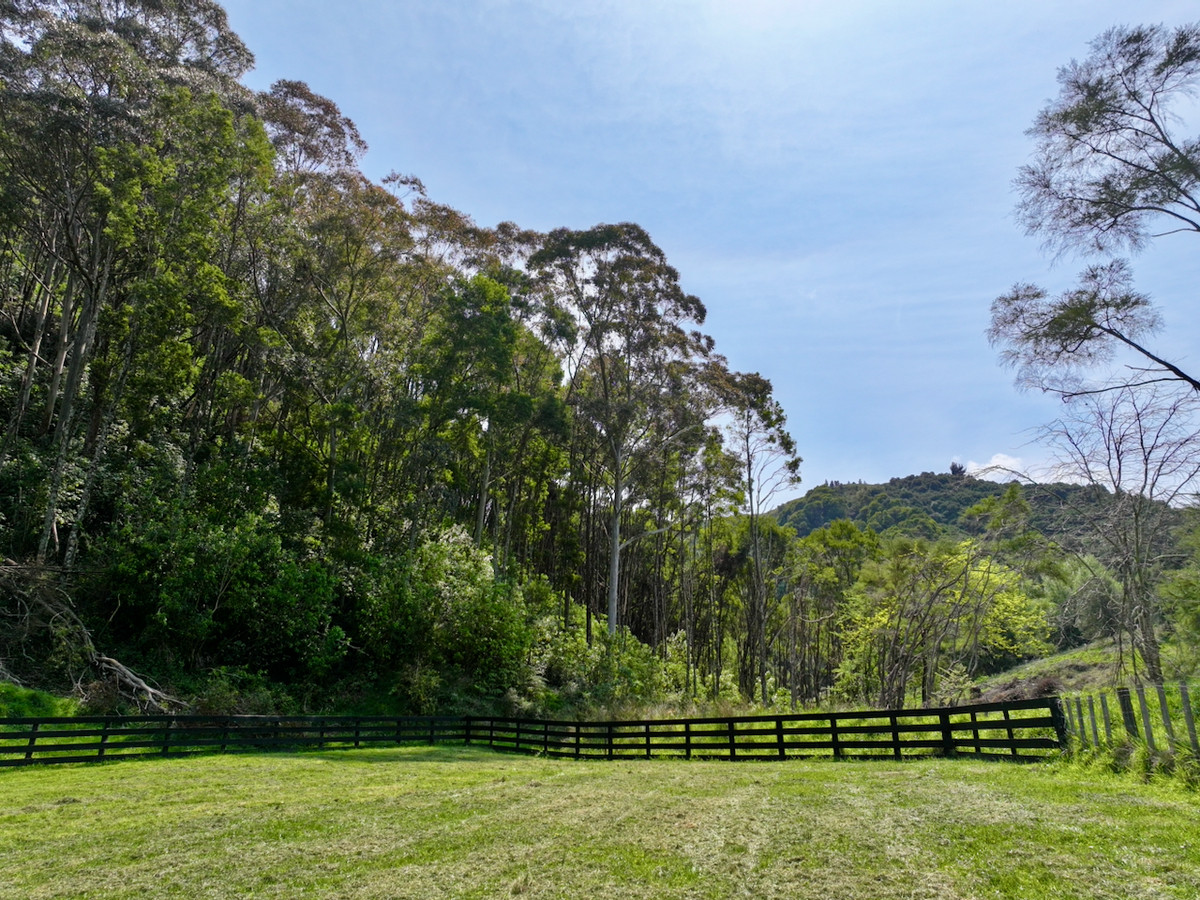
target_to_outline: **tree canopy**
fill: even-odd
[[[1059,95],[1040,112],[1028,134],[1036,140],[1034,161],[1021,169],[1015,182],[1021,198],[1016,213],[1029,234],[1041,237],[1052,252],[1107,257],[1083,271],[1078,287],[1053,296],[1033,284],[1020,283],[993,303],[989,336],[1023,383],[1069,396],[1110,385],[1175,382],[1200,391],[1197,377],[1156,351],[1146,340],[1161,327],[1161,319],[1147,296],[1134,290],[1129,263],[1109,253],[1141,250],[1149,241],[1173,235],[1200,233],[1200,137],[1186,130],[1196,125],[1185,117],[1200,85],[1200,26],[1190,25],[1172,29],[1161,26],[1114,27],[1095,38],[1084,61],[1073,61],[1058,71]],[[1120,356],[1126,371],[1103,373],[1098,386],[1082,380],[1087,372]]]

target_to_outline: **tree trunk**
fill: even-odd
[[[54,422],[54,415],[57,404],[62,375],[65,369],[66,358],[70,347],[71,320],[74,314],[75,276],[71,274],[68,278],[60,311],[59,333],[51,370],[51,377],[47,392],[41,430],[42,435],[48,433]]]
[[[477,548],[481,546],[487,508],[490,483],[490,474],[491,452],[490,445],[485,449],[483,469],[476,512],[474,535],[474,542]]]
[[[616,635],[618,624],[618,594],[620,567],[621,537],[620,532],[624,487],[621,469],[621,458],[617,453],[614,471],[614,486],[610,526],[609,543],[610,547],[608,593],[607,600],[608,632],[610,636]]]
[[[5,461],[22,423],[30,398],[49,311],[57,265],[57,260],[51,260],[49,272],[44,279],[38,278],[35,290],[39,290],[41,299],[36,316],[34,334],[30,344],[27,364],[22,380],[18,401],[13,411],[0,448],[0,466]]]
[[[133,339],[132,334],[126,342],[121,371],[116,384],[103,408],[99,430],[68,538],[63,564],[64,569],[68,571],[73,567],[78,550],[82,524],[87,511],[96,476],[106,451],[108,440],[132,362],[133,352]]]
[[[1138,650],[1141,654],[1145,668],[1147,680],[1154,684],[1163,684],[1163,678],[1160,651],[1151,611],[1147,604],[1141,603],[1138,610],[1136,635],[1138,639]]]
[[[59,498],[66,467],[71,434],[71,427],[75,404],[95,336],[100,309],[104,302],[112,256],[111,247],[103,264],[103,269],[96,288],[84,306],[78,334],[74,343],[74,349],[52,445],[57,449],[55,464],[52,472],[37,555],[37,562],[44,565],[52,537],[57,542],[56,524]]]

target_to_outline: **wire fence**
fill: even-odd
[[[1063,698],[1063,707],[1071,747],[1084,750],[1144,745],[1152,752],[1167,755],[1189,754],[1200,760],[1200,747],[1189,686],[1185,681],[1169,685],[1151,685],[1141,684]]]

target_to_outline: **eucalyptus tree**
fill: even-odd
[[[16,312],[14,342],[28,353],[0,453],[11,458],[16,441],[28,440],[38,461],[21,507],[38,507],[39,523],[25,517],[10,542],[13,554],[72,568],[85,533],[91,499],[103,475],[126,468],[132,458],[110,459],[109,446],[118,434],[131,451],[168,445],[194,387],[201,347],[196,336],[238,316],[221,261],[233,188],[264,162],[266,149],[253,126],[243,128],[248,94],[237,82],[253,58],[228,27],[221,7],[207,0],[17,3],[0,7],[0,193],[9,257],[30,289],[4,296],[5,312]],[[86,633],[78,642],[101,670],[107,666]],[[107,665],[128,686],[133,683],[128,669]],[[35,423],[34,398],[42,407]]]
[[[865,565],[879,557],[880,537],[869,528],[860,529],[848,519],[838,519],[794,542],[789,549],[785,631],[789,691],[793,705],[801,702],[816,703],[833,684],[836,673],[842,662],[842,618],[847,614],[847,598]]]
[[[222,201],[232,139],[227,102],[244,95],[235,83],[253,59],[228,27],[218,5],[199,0],[173,3],[11,3],[4,8],[0,61],[4,74],[4,109],[0,123],[0,164],[6,200],[30,210],[21,225],[30,260],[41,258],[54,267],[40,281],[56,298],[56,309],[38,313],[33,343],[40,346],[52,317],[58,325],[52,338],[42,430],[52,431],[53,463],[47,485],[37,558],[44,562],[57,538],[61,495],[69,467],[78,466],[94,474],[111,423],[138,350],[157,343],[164,327],[177,339],[194,313],[188,306],[224,303],[220,272],[205,259],[210,248],[198,227]],[[85,383],[92,393],[85,451],[91,461],[71,462]],[[27,411],[27,400],[13,409],[8,434],[16,434]],[[74,522],[77,531],[89,490],[85,485]],[[98,353],[111,360],[93,370]],[[159,374],[187,366],[162,365]]]
[[[781,490],[799,483],[799,467],[802,461],[797,453],[794,440],[786,428],[786,417],[779,402],[774,399],[770,382],[757,373],[731,373],[720,365],[708,367],[710,382],[719,400],[723,421],[722,430],[731,453],[739,460],[742,476],[742,513],[745,517],[749,534],[750,568],[746,605],[746,644],[749,657],[756,660],[761,701],[767,703],[768,625],[768,571],[762,546],[761,519]]]
[[[698,382],[696,366],[711,349],[711,340],[688,326],[703,324],[705,309],[699,299],[682,291],[677,272],[641,227],[629,223],[596,226],[586,231],[556,230],[547,235],[544,244],[528,262],[570,319],[569,344],[566,355],[568,400],[574,410],[576,426],[594,432],[599,450],[599,464],[607,476],[609,494],[607,539],[608,549],[607,616],[610,635],[618,628],[622,550],[641,535],[622,538],[622,523],[638,472],[651,465],[648,456],[664,445],[677,442],[701,425],[690,415]]]

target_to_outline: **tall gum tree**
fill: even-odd
[[[569,319],[571,344],[568,361],[568,400],[574,409],[577,426],[594,430],[609,483],[607,621],[610,635],[618,630],[621,551],[630,541],[622,538],[622,522],[635,474],[648,450],[679,439],[683,430],[695,427],[688,422],[672,433],[663,434],[658,426],[665,422],[685,420],[672,412],[688,406],[696,381],[696,363],[710,351],[712,341],[688,326],[704,324],[705,310],[699,299],[682,291],[677,272],[643,229],[634,224],[599,225],[583,232],[561,229],[549,233],[542,247],[528,261]]]
[[[799,483],[799,467],[802,460],[797,454],[794,440],[786,428],[786,417],[778,401],[774,399],[770,382],[757,373],[730,373],[721,365],[712,365],[707,371],[714,392],[719,399],[726,444],[740,464],[742,475],[742,510],[749,531],[750,567],[747,604],[747,647],[757,669],[761,702],[768,702],[767,670],[768,646],[767,572],[762,537],[761,519],[771,502],[781,490]]]

